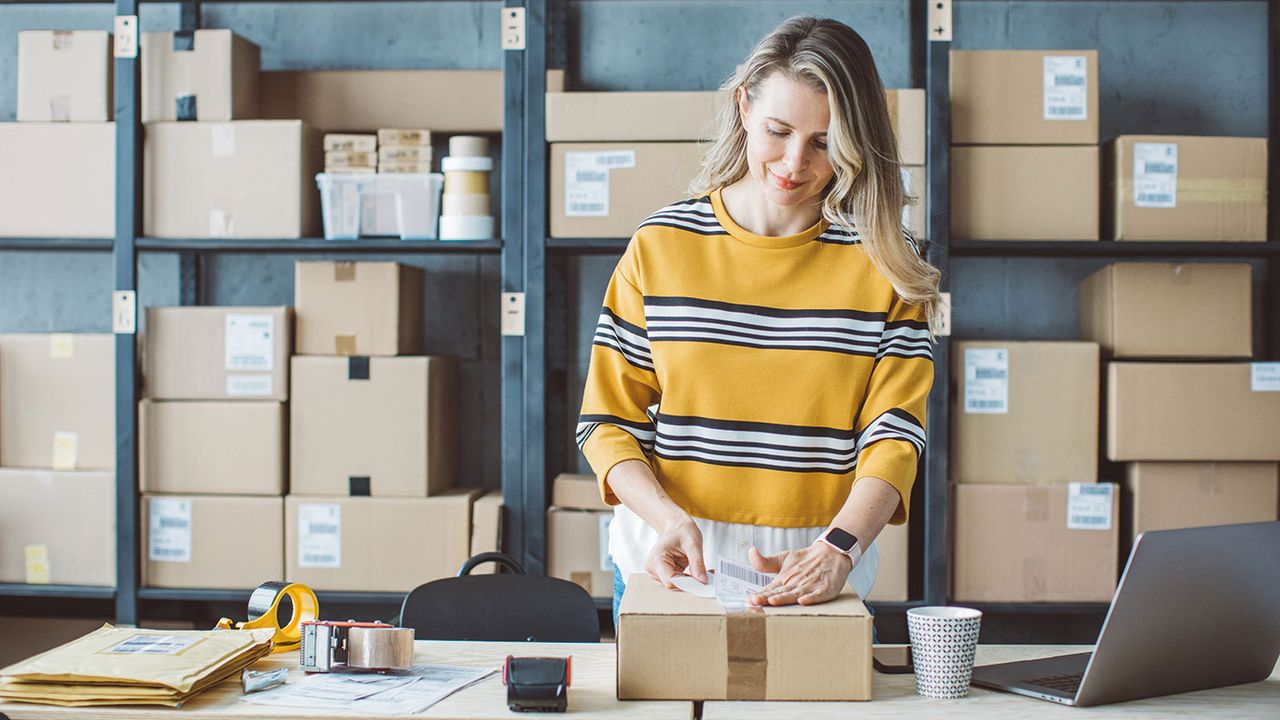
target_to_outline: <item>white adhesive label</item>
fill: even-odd
[[[776,575],[758,572],[748,565],[744,565],[719,557],[717,561],[714,582],[716,599],[724,606],[745,606],[749,596],[756,593],[774,581]]]
[[[1156,208],[1176,208],[1178,145],[1173,143],[1134,143],[1133,191],[1135,207]]]
[[[71,334],[58,333],[49,335],[50,343],[50,359],[66,359],[74,357],[75,351],[75,336]]]
[[[235,156],[236,152],[236,139],[234,126],[228,123],[220,123],[211,125],[211,154],[214,158]]]
[[[601,513],[598,518],[599,524],[598,530],[600,567],[600,571],[613,572],[613,561],[609,549],[609,528],[614,516],[613,512]]]
[[[300,567],[319,568],[341,568],[341,507],[336,504],[300,504],[298,508],[298,562]]]
[[[1067,529],[1110,530],[1112,526],[1113,485],[1106,483],[1074,483],[1069,484],[1069,492],[1067,514]]]
[[[127,654],[143,654],[176,655],[200,641],[203,637],[195,636],[152,635],[135,635],[110,648],[107,652]]]
[[[228,375],[226,383],[226,394],[231,397],[260,397],[272,395],[273,390],[272,377],[268,375]]]
[[[149,508],[149,529],[148,556],[151,561],[191,563],[192,531],[191,501],[186,499],[172,498],[151,498]]]
[[[75,470],[78,462],[78,432],[58,431],[54,433],[51,462],[54,470]]]
[[[209,237],[218,238],[228,237],[232,231],[232,221],[228,213],[220,209],[211,209],[209,212]]]
[[[966,348],[965,353],[965,370],[964,413],[1008,414],[1008,348]]]
[[[274,346],[274,317],[269,314],[232,314],[227,315],[225,319],[225,338],[224,343],[225,369],[231,371],[240,371],[245,370],[270,372],[273,368]]]
[[[1045,120],[1086,120],[1088,115],[1088,87],[1087,62],[1085,56],[1046,55],[1043,59],[1044,84],[1043,89],[1043,116]]]
[[[1251,388],[1253,392],[1280,392],[1280,362],[1257,362],[1251,364]]]
[[[609,174],[612,169],[635,168],[635,152],[629,150],[606,152],[567,152],[565,158],[565,215],[571,217],[601,217],[609,215]]]

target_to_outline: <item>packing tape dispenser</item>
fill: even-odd
[[[227,618],[220,619],[216,627],[222,629],[276,629],[273,652],[279,653],[299,649],[302,639],[301,624],[314,621],[318,618],[318,600],[314,591],[305,584],[269,581],[263,583],[253,590],[248,601],[248,621],[237,622]],[[287,598],[292,605],[292,613],[287,623],[280,625],[278,612],[282,601]]]

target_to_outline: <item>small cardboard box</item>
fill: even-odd
[[[1044,240],[1093,241],[1099,239],[1099,152],[1097,146],[971,146],[951,148],[952,175],[951,186],[951,234],[955,240]]]
[[[1034,485],[954,484],[952,596],[956,602],[1110,602],[1115,590],[1119,571],[1120,493],[1111,483],[1073,483],[1069,485]]]
[[[612,511],[577,510],[552,507],[547,512],[548,575],[570,581],[581,586],[594,597],[610,598],[613,592],[613,562],[608,549],[608,527],[614,516]]]
[[[1131,540],[1144,531],[1198,527],[1226,524],[1272,521],[1277,519],[1277,504],[1280,491],[1280,476],[1275,463],[1176,463],[1140,462],[1127,465],[1124,487],[1127,512],[1127,539]]]
[[[642,221],[652,213],[672,203],[689,197],[688,186],[698,171],[703,150],[695,143],[666,143],[638,142],[589,144],[555,143],[551,145],[550,228],[552,237],[630,237]]]
[[[0,582],[111,586],[116,584],[116,480],[113,472],[63,472],[0,468]]]
[[[1280,389],[1276,383],[1275,363],[1164,363],[1114,362],[1108,364],[1107,401],[1107,457],[1114,461],[1280,461]]]
[[[290,461],[292,493],[308,495],[423,497],[443,492],[454,484],[456,361],[445,357],[339,357],[295,356],[292,360],[291,440]]]
[[[260,48],[256,45],[226,29],[195,30],[193,37],[181,38],[170,32],[147,32],[142,34],[141,61],[142,122],[173,121],[225,121],[259,117]]]
[[[143,367],[148,397],[159,400],[289,400],[289,358],[292,353],[293,312],[289,307],[189,307],[152,307],[146,309],[146,324],[143,340]]]
[[[631,575],[619,609],[617,698],[623,700],[870,700],[872,617],[861,601],[847,588],[832,602],[809,606],[792,605],[729,613],[715,600],[668,590],[644,573]]]
[[[139,453],[141,490],[148,493],[243,495],[282,495],[285,490],[285,461],[287,454],[286,410],[284,403],[271,401],[247,402],[158,402],[145,400],[140,403]]]
[[[253,588],[265,580],[282,578],[284,571],[284,514],[282,497],[203,496],[195,495],[148,495],[143,497],[141,511],[142,545],[142,583],[148,587],[235,589]]]
[[[950,86],[951,140],[952,144],[1025,145],[1094,145],[1099,142],[1098,53],[1093,50],[954,50],[950,54]]]
[[[108,470],[115,467],[115,337],[111,335],[83,334],[0,335],[0,461],[5,467],[34,468]]]
[[[0,123],[0,147],[7,148],[5,170],[0,176],[0,194],[7,208],[23,210],[0,213],[0,235],[33,238],[45,237],[110,238],[115,234],[115,130],[113,123],[16,123]]]
[[[1224,241],[1265,242],[1267,225],[1267,138],[1171,136],[1130,136],[1119,136],[1104,147],[1104,219],[1109,239],[1132,241]]]
[[[105,31],[20,31],[18,35],[17,120],[23,122],[105,122],[111,119],[112,99],[112,36]]]
[[[321,135],[299,121],[192,122],[149,123],[146,128],[144,224],[148,235],[156,237],[195,238],[293,239],[320,234],[320,217],[315,176],[322,168]]]
[[[554,478],[553,485],[552,505],[563,509],[573,509],[607,511],[612,512],[612,507],[604,503],[600,494],[599,483],[593,475],[562,473]]]
[[[418,354],[422,352],[423,334],[423,272],[420,268],[389,262],[345,262],[321,261],[295,263],[296,353],[303,355],[385,356]]]
[[[472,524],[470,548],[470,556],[474,557],[485,552],[501,552],[503,548],[502,522],[503,508],[503,497],[501,491],[493,491],[479,497],[474,501],[472,509]],[[471,574],[494,574],[498,566],[489,562],[474,569]]]
[[[955,343],[952,371],[956,395],[952,405],[952,482],[1039,484],[1096,481],[1097,464],[1100,352],[1098,344],[1087,342],[1027,342],[963,341]]]
[[[471,531],[471,505],[478,491],[458,489],[433,498],[352,498],[287,496],[286,501],[286,580],[303,583],[319,590],[342,590],[372,592],[405,592],[433,580],[454,576],[468,557]]]
[[[1079,284],[1080,336],[1099,343],[1114,357],[1225,358],[1249,358],[1252,352],[1252,269],[1245,263],[1121,263],[1106,266]]]
[[[874,586],[866,599],[873,602],[901,602],[909,600],[909,523],[900,525],[886,525],[876,539],[875,543],[879,550],[879,568]]]

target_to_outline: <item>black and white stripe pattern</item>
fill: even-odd
[[[728,234],[720,224],[716,216],[709,196],[686,200],[669,205],[651,215],[641,223],[640,227],[653,226],[666,226],[705,236],[722,236]]]
[[[918,456],[923,453],[926,440],[925,430],[920,422],[908,412],[899,408],[893,408],[878,416],[858,435],[857,450],[859,454],[869,445],[880,440],[890,439],[905,440],[914,446]]]
[[[922,358],[932,361],[932,343],[927,322],[912,320],[886,322],[877,354],[877,359],[885,357],[914,358]]]
[[[650,421],[645,422],[630,420],[616,416],[603,414],[585,414],[580,416],[576,434],[576,442],[580,449],[600,425],[607,424],[616,426],[632,435],[638,442],[643,452],[647,455],[652,455],[654,450],[655,436],[655,429],[652,420],[653,412],[649,411]]]
[[[831,226],[816,239],[820,242],[839,245],[856,245],[861,243],[861,239],[856,229]]]
[[[592,344],[609,348],[621,354],[628,363],[642,370],[654,372],[654,366],[647,332],[644,328],[624,320],[607,307],[603,307]]]

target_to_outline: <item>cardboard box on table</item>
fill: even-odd
[[[146,309],[146,324],[143,336],[143,368],[148,398],[159,400],[289,400],[289,359],[292,353],[293,313],[289,307],[204,307],[154,307]]]
[[[112,116],[112,36],[104,31],[19,31],[18,38],[17,105],[16,117],[19,122],[107,122]]]
[[[423,338],[423,272],[420,268],[389,262],[309,262],[295,263],[296,352],[301,355],[344,355],[367,356],[411,355],[421,354]]]
[[[250,589],[266,580],[284,577],[284,515],[283,498],[261,496],[147,495],[142,498],[141,514],[142,540],[142,585],[152,587],[187,588]]]
[[[179,401],[157,401],[143,400],[139,409],[139,452],[140,488],[147,493],[246,495],[282,495],[285,490],[287,447],[287,410],[284,403],[272,401],[246,402]]]
[[[114,472],[70,472],[0,468],[0,583],[114,586],[116,582],[116,481]]]
[[[1273,521],[1277,519],[1277,503],[1280,492],[1280,476],[1275,463],[1183,463],[1138,462],[1127,465],[1124,485],[1128,541],[1146,531],[1241,523]]]

